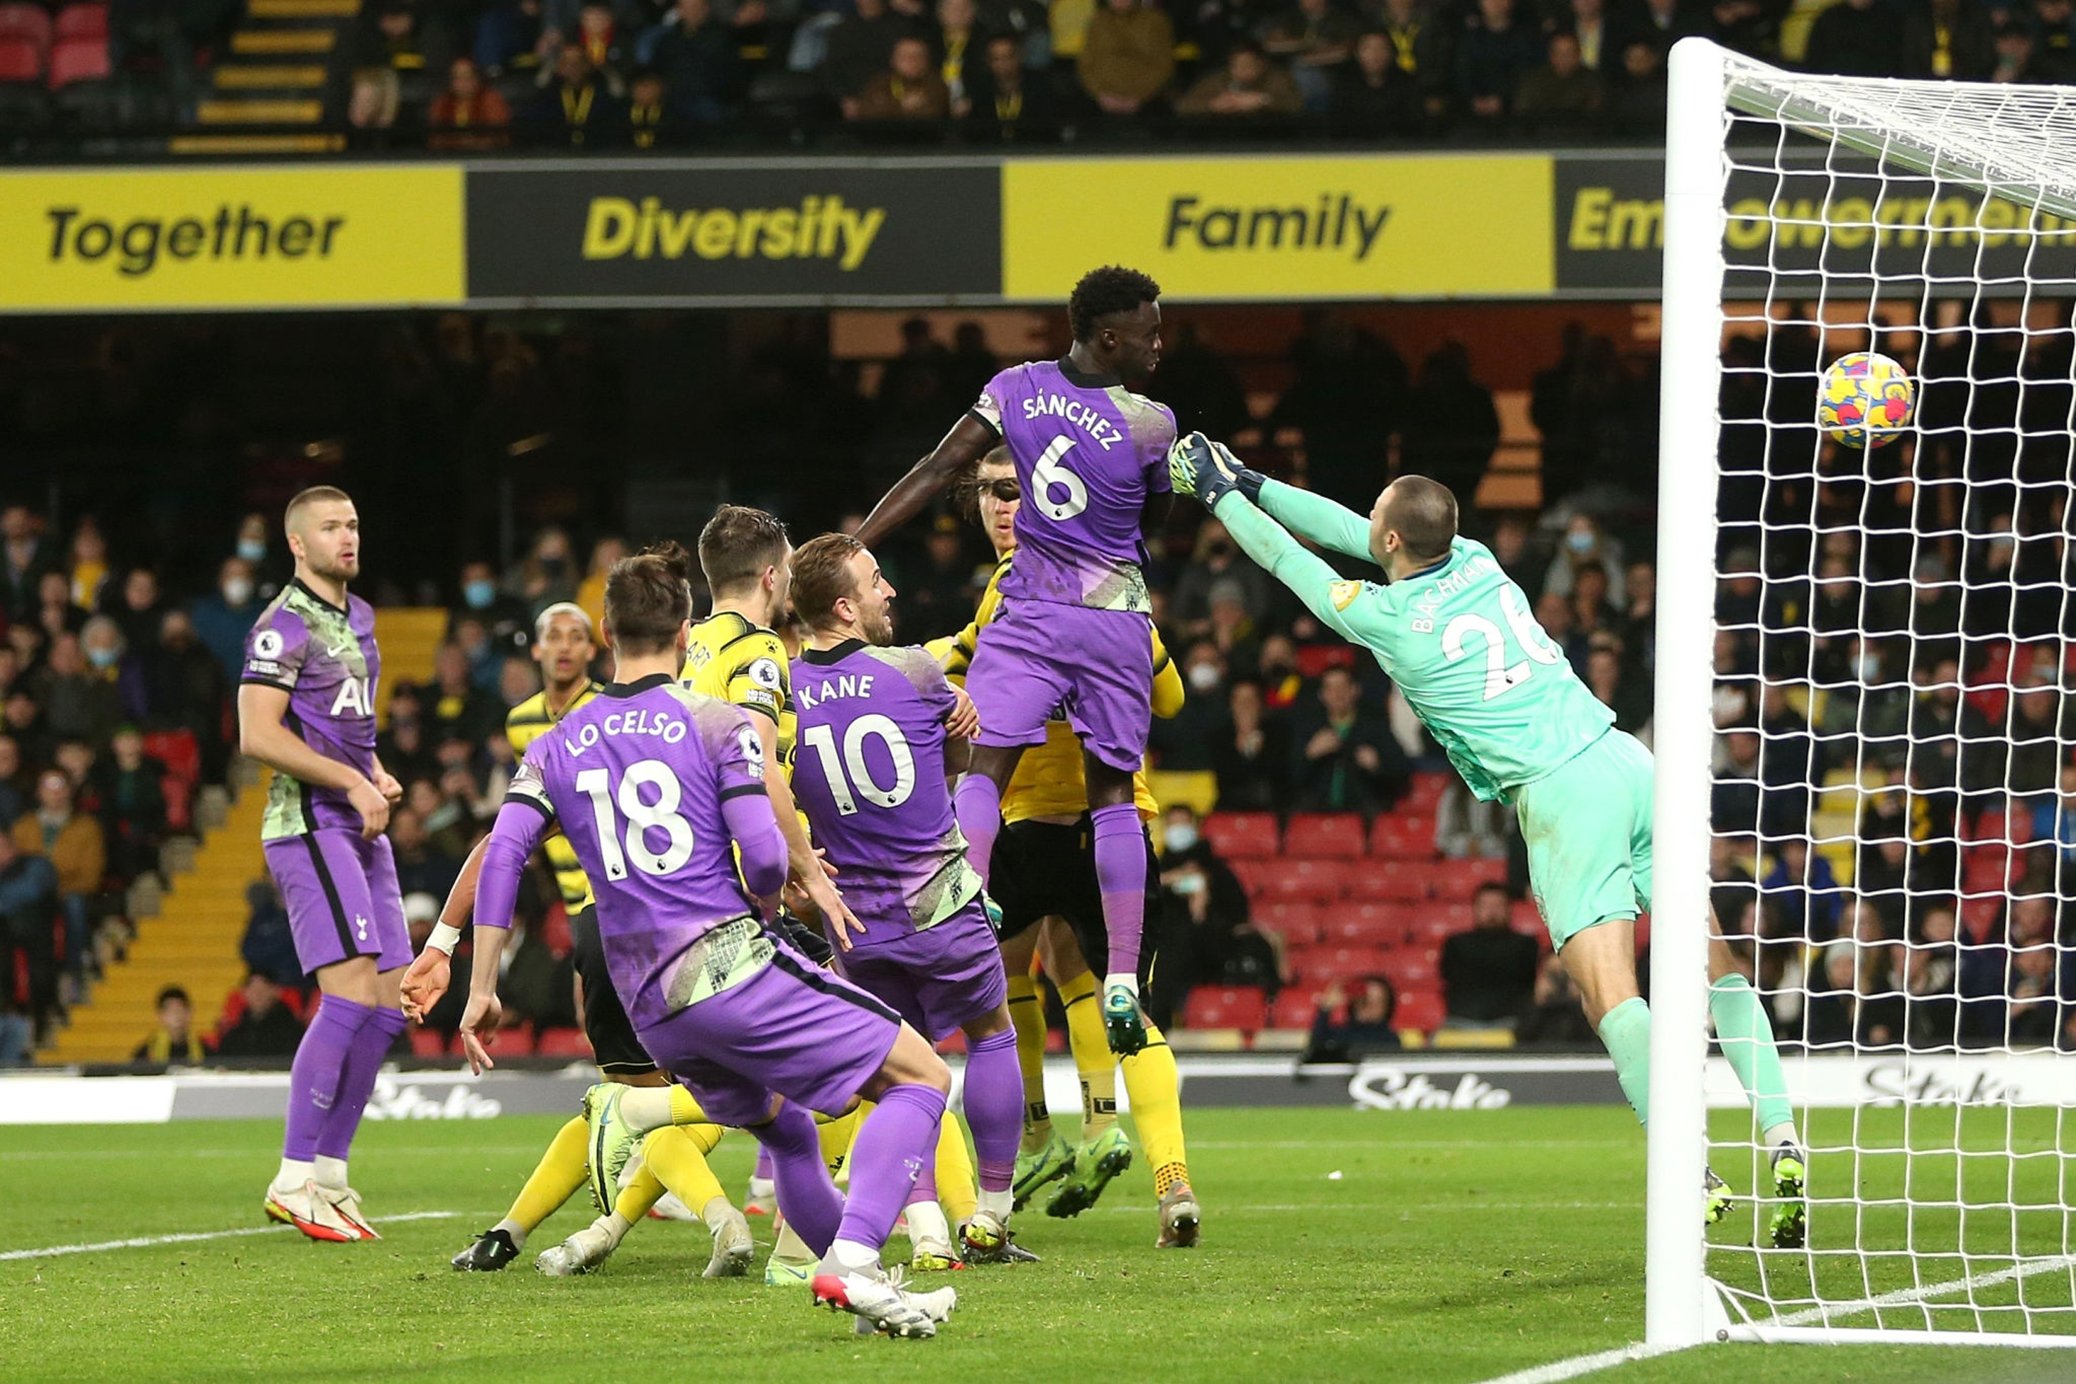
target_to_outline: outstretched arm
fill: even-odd
[[[974,465],[1000,442],[1000,434],[971,412],[960,418],[936,447],[895,484],[868,516],[854,536],[869,547],[878,545],[887,535],[908,521],[944,491],[962,470]]]
[[[1266,477],[1252,498],[1261,510],[1300,538],[1346,556],[1375,561],[1369,549],[1369,524],[1360,516],[1327,498]]]
[[[1361,592],[1361,583],[1347,581],[1320,557],[1306,549],[1276,522],[1236,491],[1221,496],[1213,511],[1247,555],[1288,587],[1320,621],[1352,642],[1378,649],[1378,631],[1364,628],[1362,604],[1353,599]]]

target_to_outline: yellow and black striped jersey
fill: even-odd
[[[1001,801],[1005,822],[1079,814],[1087,809],[1087,792],[1080,743],[1065,719],[1047,723],[1045,743],[1026,750]],[[1001,605],[1000,585],[1014,562],[1014,552],[1001,557],[981,596],[973,621],[957,634],[933,641],[926,647],[952,677],[962,681],[976,651],[981,631],[998,615]],[[1168,719],[1179,712],[1185,697],[1183,681],[1157,629],[1151,633],[1154,668],[1152,714]],[[1160,813],[1142,770],[1134,777],[1135,802],[1143,818],[1150,821]]]
[[[701,693],[764,715],[776,725],[778,764],[791,770],[797,715],[791,695],[788,657],[778,634],[734,612],[722,612],[693,625],[680,678]]]
[[[505,734],[515,757],[522,758],[530,745],[569,712],[581,707],[602,691],[602,685],[589,680],[560,712],[551,710],[545,689],[512,708],[507,717]],[[573,847],[559,831],[547,836],[541,848],[554,872],[566,909],[573,914],[590,905],[594,898],[590,883],[579,863]]]

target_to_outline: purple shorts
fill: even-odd
[[[355,830],[319,829],[302,835],[264,842],[264,855],[285,903],[298,960],[307,975],[359,955],[374,957],[379,973],[406,966],[414,959],[390,842],[386,837],[366,841]]]
[[[1006,1001],[1006,981],[999,944],[978,899],[934,927],[879,943],[862,944],[837,958],[845,976],[898,1011],[908,1024],[933,1042],[942,1041],[967,1023],[998,1010]]]
[[[654,1060],[690,1090],[712,1122],[735,1128],[764,1123],[769,1117],[774,1093],[823,1114],[840,1114],[881,1069],[903,1026],[899,1015],[863,990],[813,964],[777,936],[774,958],[751,979],[637,1029],[641,1043]]]
[[[1030,746],[1044,742],[1046,722],[1064,714],[1088,753],[1114,768],[1134,773],[1143,767],[1150,729],[1153,673],[1150,618],[1141,613],[1103,610],[1043,601],[1018,600],[1005,603],[1001,613],[984,629],[967,677],[967,688],[982,721],[976,743],[993,746]]]

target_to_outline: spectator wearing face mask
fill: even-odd
[[[1216,645],[1208,640],[1197,640],[1185,650],[1180,666],[1187,692],[1182,708],[1173,719],[1154,721],[1151,743],[1162,769],[1195,772],[1212,768],[1212,745],[1224,715],[1226,663]]]
[[[1583,568],[1597,565],[1606,578],[1605,601],[1617,610],[1626,605],[1625,565],[1620,542],[1604,532],[1599,523],[1592,515],[1581,512],[1573,515],[1566,527],[1561,543],[1544,577],[1543,595],[1554,594],[1569,599],[1576,588],[1578,572]]]
[[[95,744],[105,743],[116,725],[125,720],[143,720],[147,710],[146,689],[141,667],[130,657],[120,630],[109,616],[94,616],[77,636],[65,634],[53,640],[37,698],[45,712],[44,732],[55,739],[76,738]]]
[[[1282,983],[1283,964],[1274,941],[1253,927],[1247,896],[1236,875],[1203,837],[1195,811],[1186,804],[1171,804],[1164,813],[1161,829],[1160,881],[1168,930],[1162,951],[1173,980],[1182,989],[1191,984],[1239,984],[1260,986],[1273,995]],[[1181,993],[1170,996],[1170,1009],[1180,1006]]]
[[[450,633],[461,621],[471,619],[479,622],[488,635],[488,643],[497,647],[510,647],[515,636],[523,636],[530,624],[526,603],[500,590],[494,567],[489,562],[477,560],[464,563],[458,578],[459,604],[450,611]]]
[[[246,515],[241,521],[234,543],[233,554],[249,564],[257,587],[257,597],[263,603],[272,599],[280,590],[288,578],[290,570],[284,555],[272,546],[273,527],[266,515],[256,512]]]
[[[258,598],[254,564],[244,558],[232,556],[220,565],[216,590],[194,601],[189,612],[197,637],[224,670],[226,678],[236,678],[242,669],[244,642],[264,605]]]

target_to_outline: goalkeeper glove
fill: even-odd
[[[1106,975],[1103,1002],[1103,1015],[1108,1045],[1113,1053],[1122,1056],[1130,1056],[1142,1050],[1147,1042],[1144,1019],[1139,1006],[1137,977],[1129,973]]]
[[[1193,432],[1177,439],[1168,453],[1171,482],[1178,493],[1194,496],[1208,509],[1214,509],[1224,495],[1238,489],[1250,501],[1256,500],[1265,477],[1245,467],[1224,444],[1213,442],[1200,432]]]

